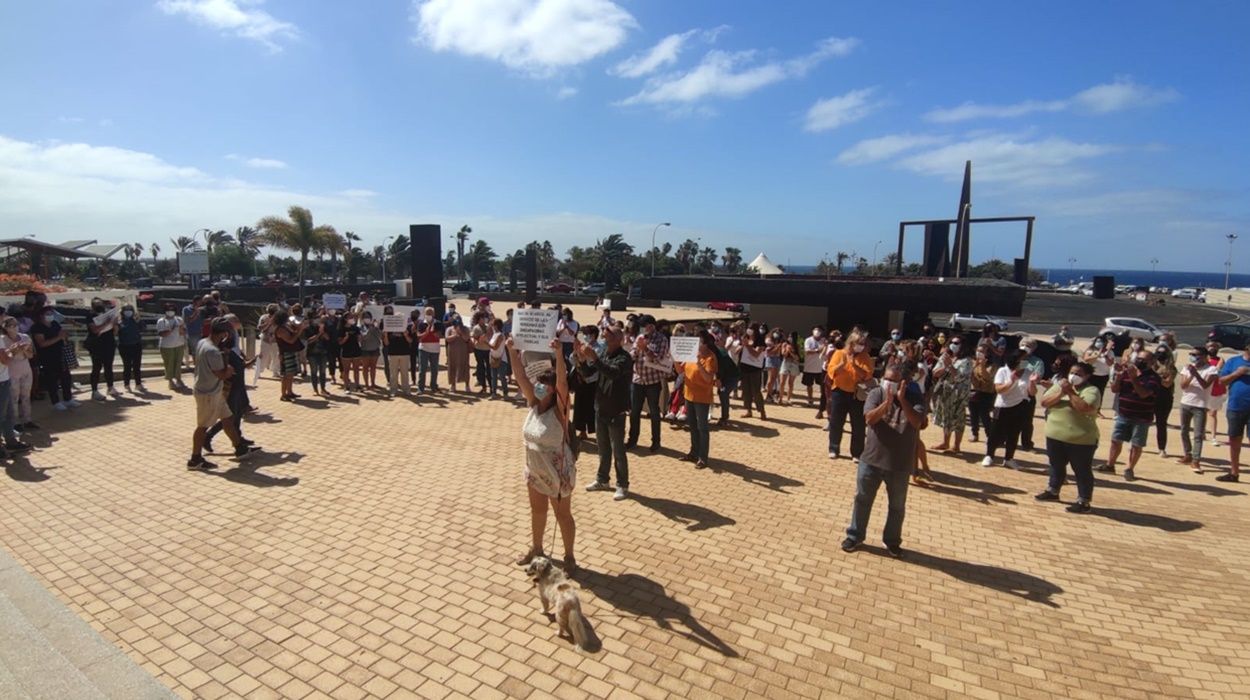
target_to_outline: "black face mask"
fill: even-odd
[[[235,345],[235,340],[232,334],[231,336],[226,336],[219,344],[218,347],[222,349],[232,349]]]
[[[1145,371],[1149,369],[1149,361],[1140,359],[1133,362],[1139,371]]]

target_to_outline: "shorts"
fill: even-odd
[[[1117,416],[1115,420],[1112,435],[1112,442],[1129,442],[1134,446],[1141,448],[1145,447],[1150,426],[1150,422],[1136,422]]]
[[[294,375],[299,373],[300,364],[298,352],[283,352],[281,356],[281,375]]]
[[[198,428],[210,428],[219,421],[230,418],[232,414],[220,388],[219,390],[210,394],[195,393],[196,411],[196,424]]]
[[[1207,409],[1211,411],[1218,411],[1224,408],[1227,400],[1227,394],[1221,394],[1223,395],[1209,397],[1207,403]]]
[[[788,376],[798,376],[800,373],[800,366],[796,362],[785,360],[781,366],[781,374]]]
[[[1250,411],[1238,411],[1228,410],[1226,413],[1226,432],[1230,439],[1235,438],[1239,440],[1246,435],[1247,423],[1250,422]]]
[[[822,381],[824,374],[823,372],[803,372],[802,377],[802,384],[805,386],[812,386],[819,385]]]

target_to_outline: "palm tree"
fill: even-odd
[[[266,244],[279,248],[295,251],[300,253],[299,272],[298,299],[303,299],[306,265],[309,252],[326,248],[329,236],[337,234],[333,227],[326,225],[314,226],[313,217],[307,208],[293,205],[288,209],[288,219],[272,216],[263,218],[257,223],[256,227],[264,237]]]
[[[742,262],[741,249],[733,247],[725,247],[725,253],[722,257],[722,261],[725,271],[732,274],[737,272]]]
[[[248,256],[252,262],[252,273],[254,277],[256,273],[256,259],[259,254],[259,250],[263,244],[262,238],[257,230],[248,226],[242,226],[236,228],[234,236],[234,241]]]
[[[463,225],[455,235],[457,240],[457,258],[459,269],[459,275],[463,280],[465,269],[464,265],[465,247],[466,243],[473,230],[467,225]]]
[[[408,263],[410,259],[410,242],[406,234],[399,234],[390,244],[387,251],[387,255],[388,265],[393,269],[393,277],[397,279],[403,277]]]
[[[484,271],[492,271],[497,255],[490,245],[482,239],[478,239],[470,250],[465,256],[468,260],[468,267],[470,278],[477,281]]]
[[[331,261],[331,276],[333,280],[338,281],[337,261],[339,255],[345,253],[347,246],[347,242],[343,236],[336,233],[326,236],[324,242],[325,247],[324,251],[330,255]],[[348,235],[355,236],[355,235],[348,231]]]
[[[843,271],[843,264],[852,256],[843,251],[838,251],[835,256],[837,272],[840,276]]]
[[[619,275],[623,268],[625,263],[633,253],[633,247],[625,242],[622,234],[617,233],[597,241],[593,253],[597,277],[604,281],[606,291],[614,288],[619,280]]]
[[[183,236],[179,236],[177,239],[171,238],[170,240],[176,252],[183,253],[194,251],[199,249],[200,245],[193,237]]]
[[[218,245],[223,244],[230,244],[234,240],[225,230],[217,230],[219,231],[207,232],[205,236],[205,250],[211,255],[213,248]]]
[[[158,243],[153,242],[149,247],[149,251],[152,256],[153,260],[153,268],[154,270],[157,262],[157,257],[161,249]]]

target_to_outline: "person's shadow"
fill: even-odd
[[[785,488],[803,486],[804,482],[779,474],[759,469],[740,463],[716,457],[712,457],[709,461],[709,468],[716,473],[725,472],[737,476],[747,482],[763,486],[769,489],[783,493],[792,493]]]
[[[1000,567],[950,559],[922,552],[907,549],[903,563],[917,565],[940,572],[962,581],[989,588],[1054,608],[1061,607],[1051,598],[1064,592],[1063,588],[1049,581],[1030,574]],[[863,549],[881,556],[889,556],[883,548],[865,545]]]
[[[606,574],[587,569],[579,569],[571,578],[622,613],[651,618],[661,629],[673,631],[724,656],[737,658],[739,653],[696,619],[688,605],[668,595],[663,586],[657,582],[637,574],[629,573],[614,575]],[[680,624],[685,630],[675,628],[674,623]]]
[[[631,499],[640,504],[659,513],[670,520],[686,526],[687,530],[693,532],[736,524],[735,520],[702,506],[663,498],[650,497],[635,492],[630,494]]]
[[[1168,516],[1110,508],[1094,507],[1089,514],[1106,518],[1130,525],[1156,528],[1163,531],[1176,533],[1192,531],[1203,527],[1202,522],[1176,519]]]
[[[288,487],[297,485],[301,480],[297,477],[276,477],[257,471],[264,467],[295,463],[303,459],[304,454],[289,452],[268,452],[260,451],[242,459],[231,468],[224,471],[211,470],[204,473],[220,477],[232,482],[259,487]]]
[[[1210,484],[1193,484],[1152,479],[1143,479],[1143,480],[1169,487],[1178,489],[1203,493],[1216,497],[1231,496],[1245,496],[1246,492],[1222,487]]]
[[[976,501],[983,504],[995,503],[1013,505],[1018,502],[1004,497],[1008,495],[1026,493],[1023,490],[990,482],[982,481],[956,475],[951,473],[932,471],[933,481],[925,483],[923,488],[933,492],[951,495]]]
[[[46,472],[57,467],[37,467],[24,456],[15,458],[5,466],[6,475],[16,481],[34,483],[45,481],[51,478]]]

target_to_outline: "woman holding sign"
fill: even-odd
[[[701,331],[697,337],[698,345],[695,361],[680,362],[680,370],[683,375],[683,394],[687,408],[686,418],[691,437],[691,451],[681,459],[695,462],[697,470],[706,468],[709,459],[710,437],[709,414],[716,393],[717,377],[717,359],[715,349],[715,339],[706,331]],[[674,343],[674,356],[679,353]]]
[[[117,310],[108,308],[104,300],[97,298],[92,301],[92,317],[88,324],[88,336],[84,343],[90,354],[92,365],[90,380],[93,400],[104,401],[106,397],[98,389],[102,370],[109,395],[116,397],[121,395],[114,386],[113,366],[116,353]]]
[[[576,568],[574,553],[575,524],[571,511],[571,494],[576,475],[575,458],[570,445],[568,420],[569,400],[567,369],[559,340],[553,339],[550,344],[554,355],[554,370],[546,369],[532,382],[526,374],[523,358],[510,337],[505,343],[516,380],[530,410],[521,429],[526,455],[525,476],[530,503],[532,542],[530,550],[516,561],[518,565],[527,565],[534,557],[544,556],[543,541],[549,503],[554,510],[563,541],[565,573],[572,573]]]

